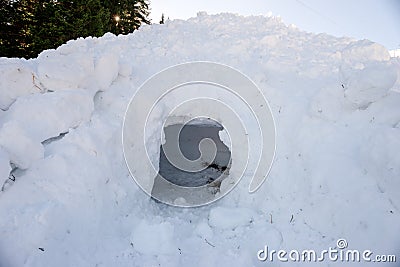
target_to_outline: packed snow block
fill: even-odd
[[[46,50],[39,55],[37,60],[38,68],[38,75],[40,80],[47,90],[56,91],[56,90],[67,89],[84,88],[90,86],[93,78],[94,70],[94,64],[93,55],[88,51],[83,51],[71,52],[71,54],[63,54],[57,50]]]
[[[342,50],[342,56],[346,62],[355,64],[372,61],[390,61],[390,55],[387,49],[383,46],[377,43],[367,40],[362,40],[358,41],[352,42]]]
[[[397,68],[390,59],[390,56],[386,48],[379,44],[366,40],[362,40],[349,43],[341,52],[342,64],[340,67],[340,75],[342,79],[342,86],[344,90],[344,94],[345,98],[355,105],[356,108],[365,108],[385,95],[393,86],[397,79]]]
[[[86,53],[92,48],[94,43],[98,40],[97,38],[89,37],[83,38],[81,37],[74,40],[70,40],[66,43],[57,48],[57,52],[63,55],[69,55],[75,53]]]
[[[43,147],[41,143],[49,138],[58,136],[61,133],[67,132],[71,128],[78,127],[83,121],[88,121],[94,108],[93,99],[93,95],[89,91],[81,89],[75,90],[65,90],[51,93],[39,94],[18,98],[6,113],[0,122],[0,144],[9,152],[11,161],[16,164],[19,168],[25,169],[30,167],[31,163],[43,157]]]
[[[394,65],[390,62],[371,62],[362,69],[355,70],[351,71],[350,76],[347,81],[347,87],[344,92],[347,99],[353,103],[359,108],[365,108],[370,104],[378,100],[388,93],[395,83],[397,79],[397,71]]]
[[[18,122],[23,127],[25,132],[28,132],[30,137],[37,142],[41,142],[51,137],[57,136],[61,133],[65,132],[72,128],[79,126],[81,123],[90,119],[94,106],[92,93],[84,89],[66,90],[56,92],[34,95],[27,97],[20,97],[7,112],[3,120],[6,122]]]
[[[30,94],[37,93],[41,91],[40,83],[36,75],[33,70],[28,63],[28,62],[22,59],[12,59],[2,58],[0,61],[0,109],[6,110],[18,97]]]
[[[11,169],[9,156],[7,152],[1,147],[0,148],[0,182],[1,182],[8,178],[9,175],[12,169]]]
[[[110,53],[102,55],[95,64],[95,74],[94,78],[100,90],[105,90],[110,87],[111,83],[117,78],[119,71],[119,67],[118,60],[119,62],[119,57],[117,53]]]

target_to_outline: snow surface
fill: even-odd
[[[400,103],[399,58],[391,58],[384,46],[368,41],[308,33],[284,24],[276,17],[243,17],[231,14],[209,15],[200,12],[196,19],[168,21],[165,25],[144,26],[138,31],[126,36],[107,34],[100,38],[88,38],[71,41],[55,50],[44,51],[34,60],[0,58],[0,178],[4,184],[0,197],[0,266],[266,266],[282,266],[280,262],[258,262],[257,251],[268,245],[270,249],[307,249],[322,250],[335,246],[337,238],[346,238],[351,249],[370,249],[376,254],[394,254],[400,259]],[[156,72],[172,65],[195,60],[219,62],[234,67],[250,77],[263,91],[271,106],[277,126],[277,148],[275,161],[268,179],[256,193],[248,194],[248,182],[242,182],[226,197],[208,206],[194,209],[173,208],[153,201],[134,183],[124,162],[121,139],[123,117],[130,98],[142,83]],[[342,263],[324,262],[327,267]]]
[[[396,49],[392,50],[389,50],[389,53],[391,57],[400,57],[400,49]]]

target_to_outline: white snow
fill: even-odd
[[[400,64],[383,46],[369,41],[307,33],[285,25],[276,17],[243,17],[231,14],[209,15],[202,13],[193,19],[169,21],[165,24],[145,26],[128,36],[107,34],[100,38],[89,38],[70,41],[57,49],[42,52],[36,60],[0,58],[0,181],[8,184],[0,194],[0,266],[266,266],[267,262],[258,262],[257,252],[266,245],[271,249],[327,249],[335,246],[337,238],[346,238],[350,249],[370,249],[376,254],[394,254],[400,259],[400,107]],[[249,194],[246,176],[230,194],[212,205],[194,209],[173,208],[153,201],[134,183],[125,164],[121,141],[123,117],[130,98],[142,83],[152,75],[172,65],[195,60],[217,62],[234,67],[250,77],[264,93],[272,108],[277,128],[277,150],[274,164],[267,180],[255,194]],[[8,179],[13,166],[15,182]],[[159,147],[161,140],[154,139],[153,147]],[[270,266],[286,265],[274,262]],[[342,263],[325,262],[334,266]],[[154,121],[163,114],[155,114]],[[155,161],[160,156],[153,153]]]
[[[209,225],[212,227],[226,229],[234,229],[237,227],[249,225],[253,222],[253,210],[244,208],[236,208],[216,207],[210,211],[209,218]]]
[[[390,56],[393,57],[400,57],[400,49],[396,49],[392,50],[389,50]]]
[[[0,109],[4,110],[8,108],[19,96],[36,93],[41,91],[36,75],[28,62],[17,59],[9,59],[7,60],[1,60],[0,65],[0,73],[1,77],[0,82]]]
[[[161,254],[173,254],[175,245],[174,242],[174,227],[171,223],[167,222],[155,222],[149,225],[149,222],[143,221],[137,225],[134,230],[131,237],[132,245],[138,252],[147,255],[152,255],[156,256]]]

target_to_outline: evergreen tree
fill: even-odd
[[[165,22],[164,13],[162,13],[161,19],[159,23],[162,24],[166,23]]]
[[[33,15],[32,5],[27,0],[16,1],[4,0],[0,0],[0,56],[17,57],[23,57],[28,55],[27,51],[30,49],[31,39],[30,30],[29,26],[32,21]]]
[[[149,4],[147,0],[109,0],[104,2],[105,6],[107,7],[110,13],[109,22],[109,31],[115,34],[127,34],[132,32],[140,27],[143,23],[150,24],[150,20],[148,19],[149,13]]]
[[[79,37],[95,36],[97,37],[103,35],[106,31],[108,14],[106,10],[101,4],[101,0],[76,0],[72,1],[66,0],[53,1],[39,0],[40,4],[36,5],[35,14],[35,18],[32,27],[32,45],[33,53],[37,54],[44,49],[42,47],[55,48],[71,39],[75,39]]]
[[[0,0],[0,56],[15,57],[36,57],[43,49],[55,48],[71,39],[75,39],[79,37],[96,36],[101,36],[108,31],[117,34],[126,34],[132,32],[138,28],[144,23],[150,23],[148,18],[149,12],[149,5],[147,0],[32,0]]]
[[[17,22],[17,11],[15,6],[11,2],[6,0],[0,0],[0,56],[3,55],[17,56],[20,52],[19,49],[19,45],[20,41],[19,39],[20,35],[18,27],[16,24]]]

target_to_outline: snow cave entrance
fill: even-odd
[[[229,170],[231,165],[231,153],[228,147],[221,140],[219,133],[224,130],[223,126],[214,120],[206,119],[196,119],[187,124],[175,124],[164,127],[165,143],[170,142],[179,135],[178,141],[180,149],[184,157],[190,160],[199,159],[201,155],[199,148],[200,141],[205,138],[209,138],[213,140],[216,146],[217,150],[216,156],[212,162],[204,162],[204,169],[197,172],[188,172],[175,167],[167,158],[165,154],[164,148],[161,144],[160,149],[159,172],[154,181],[152,192],[152,196],[158,199],[173,199],[182,198],[186,199],[192,196],[183,196],[174,194],[173,190],[168,186],[168,182],[177,185],[187,187],[197,187],[206,186],[205,194],[210,194],[215,195],[218,191],[222,180],[226,178],[229,174]]]

